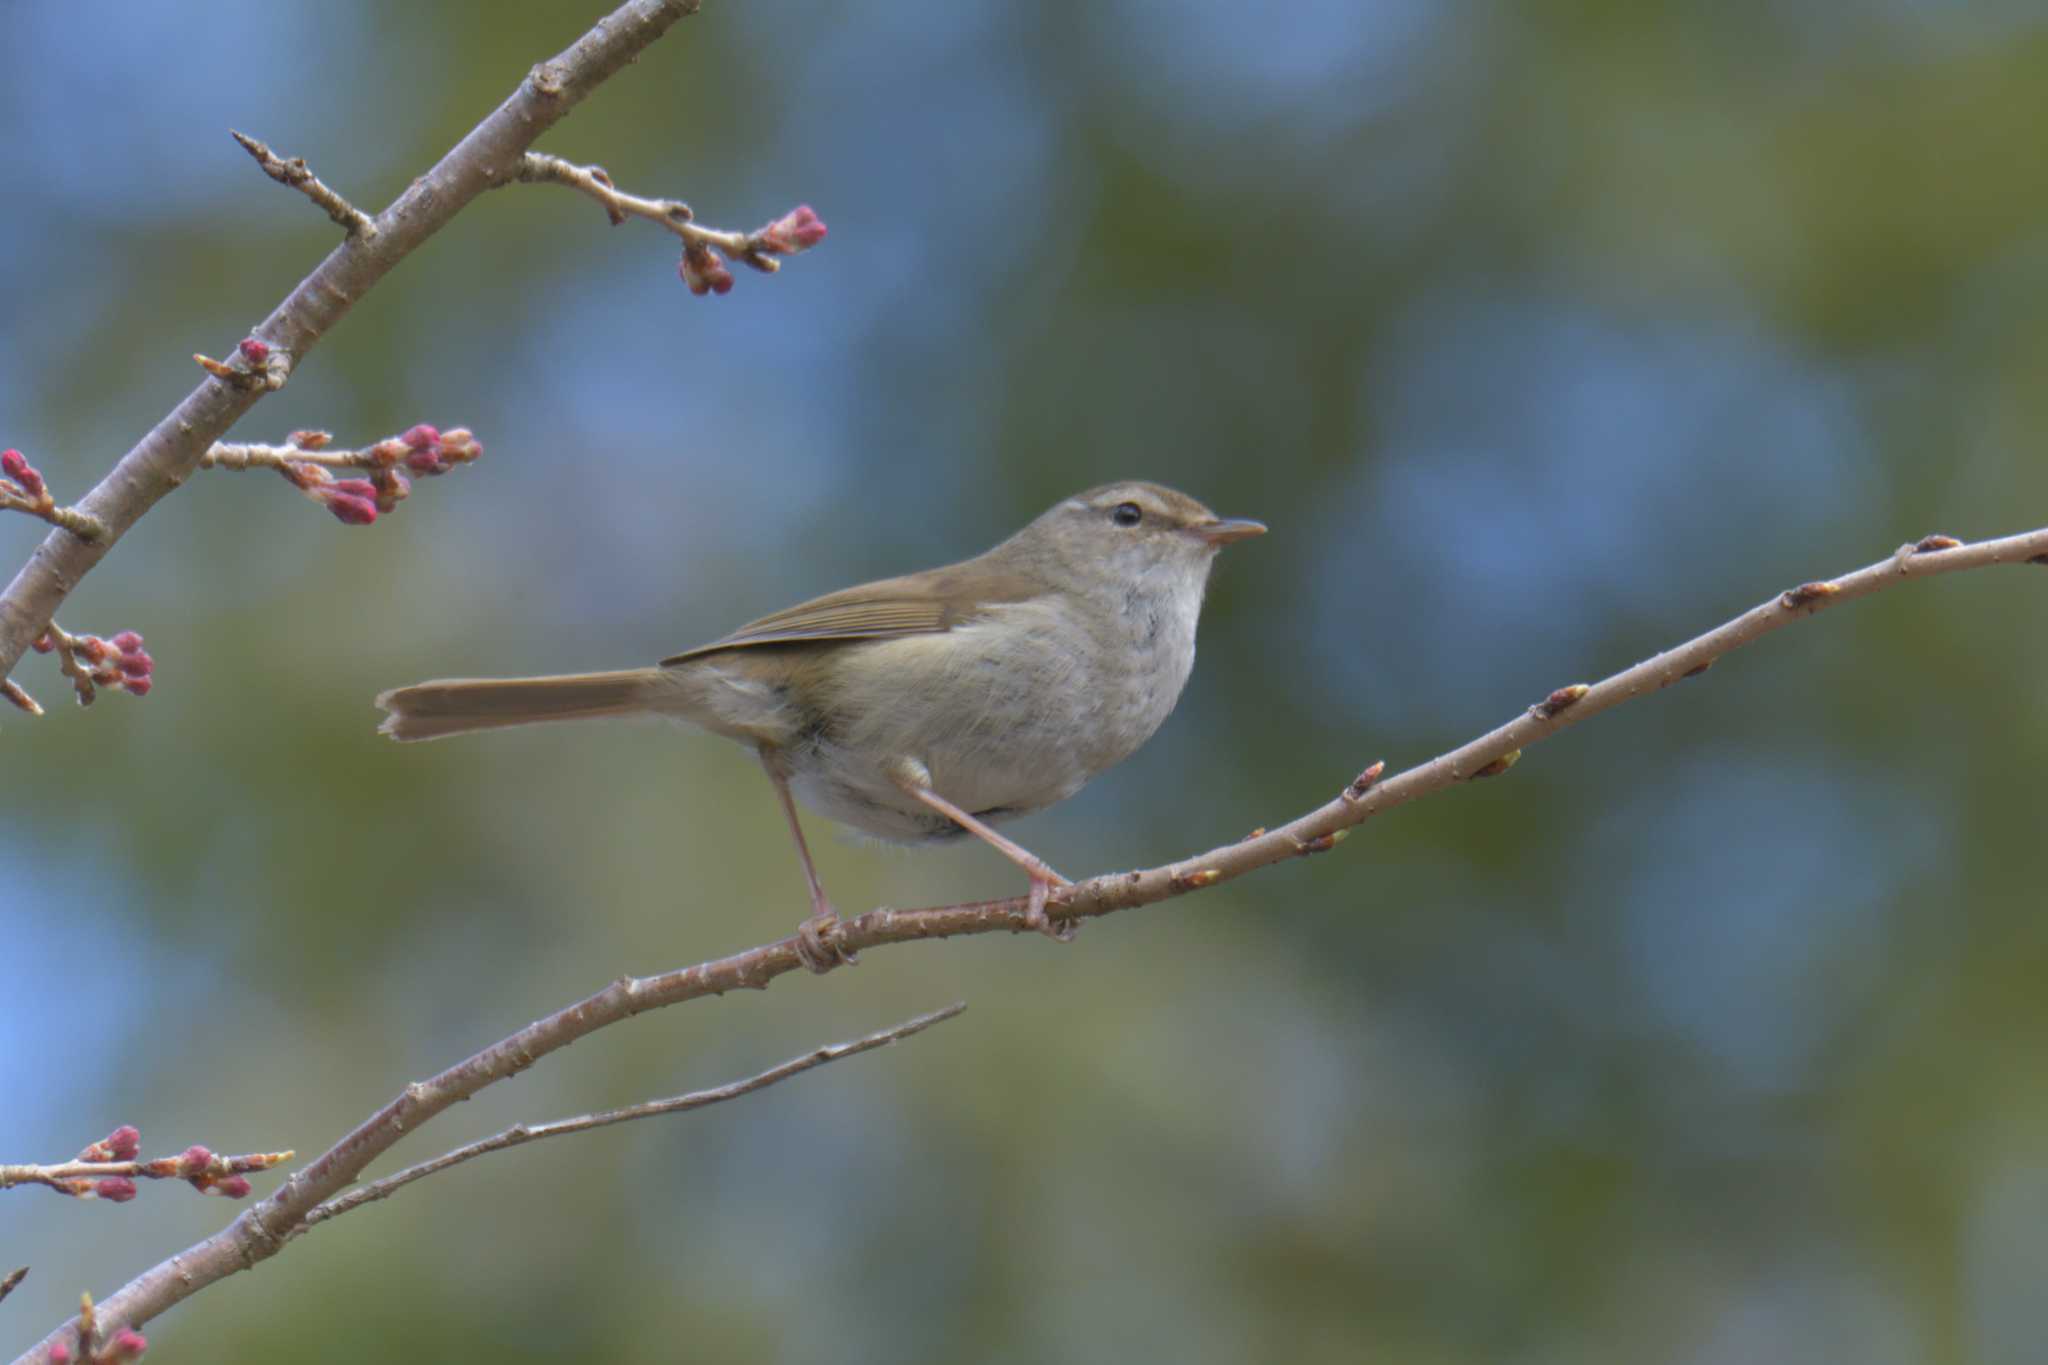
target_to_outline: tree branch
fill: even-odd
[[[312,1227],[364,1205],[385,1198],[410,1183],[487,1153],[509,1149],[533,1141],[591,1130],[633,1120],[678,1113],[742,1097],[822,1065],[895,1043],[960,1015],[967,1007],[963,1001],[854,1040],[827,1045],[741,1080],[684,1095],[540,1124],[520,1124],[316,1205],[290,1235],[296,1237]]]
[[[0,1164],[0,1192],[18,1185],[39,1184],[71,1197],[123,1203],[137,1196],[136,1178],[185,1180],[198,1191],[238,1199],[251,1192],[247,1175],[271,1169],[294,1157],[294,1151],[223,1156],[197,1144],[176,1155],[147,1161],[139,1157],[140,1132],[132,1125],[122,1125],[105,1138],[88,1145],[72,1161],[49,1164]]]
[[[2022,534],[1965,545],[1949,536],[1933,536],[1901,546],[1891,557],[1838,578],[1800,585],[1695,638],[1592,685],[1558,687],[1520,715],[1469,743],[1382,781],[1384,763],[1373,763],[1329,802],[1278,828],[1160,867],[1100,876],[1061,890],[1047,910],[1056,919],[1092,918],[1189,894],[1278,862],[1329,850],[1353,827],[1377,814],[1469,780],[1507,771],[1524,748],[1594,715],[1702,672],[1724,655],[1821,610],[1916,578],[2006,564],[2048,564],[2048,527]],[[103,1305],[108,1323],[139,1324],[219,1279],[273,1256],[319,1206],[341,1193],[371,1162],[436,1115],[589,1034],[643,1012],[740,989],[764,990],[778,977],[805,967],[794,935],[737,954],[650,977],[623,977],[596,994],[535,1022],[428,1080],[413,1084],[223,1230],[133,1279]],[[915,940],[1030,929],[1026,897],[910,910],[876,909],[823,932],[828,945],[855,952]],[[49,1348],[72,1329],[67,1323],[16,1363],[45,1365]]]
[[[205,451],[296,365],[371,287],[482,192],[516,177],[523,153],[586,96],[699,6],[696,0],[627,0],[561,54],[536,66],[510,97],[376,218],[374,234],[350,234],[255,330],[251,339],[269,351],[262,385],[212,372],[124,456],[76,508],[107,532],[88,540],[62,529],[52,530],[0,596],[0,676],[5,678],[76,586],[140,517],[193,473]]]
[[[691,207],[679,200],[647,198],[618,190],[603,167],[578,165],[544,153],[528,152],[521,160],[517,176],[519,183],[557,184],[580,191],[602,204],[613,227],[635,216],[657,223],[683,240],[686,249],[680,267],[681,276],[694,294],[725,294],[732,286],[732,277],[712,253],[714,248],[727,258],[769,275],[780,269],[779,256],[801,253],[824,239],[828,228],[806,204],[747,234],[697,224]]]
[[[263,141],[230,129],[235,141],[254,158],[264,172],[278,182],[299,190],[325,211],[333,221],[352,237],[372,237],[378,229],[371,219],[313,174],[303,158],[280,159]]]

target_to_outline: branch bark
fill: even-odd
[[[284,373],[297,364],[368,290],[486,189],[516,178],[524,151],[607,78],[623,68],[677,22],[698,9],[698,0],[627,0],[560,55],[535,67],[513,94],[374,220],[374,233],[354,233],[332,251],[251,334],[270,347]],[[211,374],[128,452],[76,508],[105,528],[106,533],[88,541],[63,528],[52,530],[0,596],[0,677],[6,677],[77,585],[140,517],[193,473],[205,452],[269,390]]]
[[[1698,674],[1734,650],[1832,606],[1914,579],[2002,564],[2048,564],[2048,527],[2026,533],[1967,545],[1943,535],[1904,545],[1888,558],[1835,579],[1802,584],[1687,642],[1598,682],[1560,687],[1511,720],[1464,745],[1382,781],[1383,763],[1374,763],[1330,801],[1279,828],[1159,867],[1097,877],[1064,890],[1047,910],[1056,919],[1092,918],[1197,892],[1281,861],[1329,850],[1351,829],[1374,815],[1472,779],[1505,772],[1525,747],[1606,710]],[[101,1306],[108,1327],[140,1324],[214,1281],[273,1256],[319,1206],[337,1196],[374,1160],[445,1109],[601,1028],[653,1009],[742,989],[762,990],[787,972],[808,976],[794,935],[737,954],[654,976],[621,978],[596,994],[547,1016],[424,1082],[413,1084],[225,1229],[135,1278]],[[1030,929],[1026,897],[910,910],[876,909],[824,932],[827,943],[852,952],[923,939]],[[50,1348],[73,1331],[66,1323],[16,1363],[44,1365]]]

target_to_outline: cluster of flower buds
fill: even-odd
[[[454,428],[444,432],[428,424],[418,424],[398,437],[381,442],[373,449],[379,468],[387,468],[401,461],[415,474],[423,476],[441,475],[459,465],[473,462],[482,455],[482,445],[467,428]]]
[[[141,1359],[148,1347],[147,1339],[133,1328],[124,1327],[115,1333],[107,1344],[91,1356],[89,1365],[125,1365]],[[70,1345],[59,1342],[50,1347],[49,1358],[53,1365],[72,1365],[73,1355]]]
[[[130,630],[120,632],[109,640],[91,634],[62,637],[53,629],[46,631],[34,641],[33,648],[40,654],[64,646],[77,666],[93,683],[103,686],[119,686],[136,697],[147,695],[153,684],[153,659],[146,651],[141,633]]]
[[[370,469],[367,478],[338,478],[321,465],[311,461],[287,460],[281,468],[286,478],[310,498],[326,507],[336,519],[348,525],[372,525],[380,513],[391,513],[411,492],[411,482],[400,467],[422,477],[439,475],[480,458],[484,447],[466,427],[443,432],[428,424],[418,424],[401,435],[384,440],[369,449]],[[290,444],[309,453],[325,447],[331,438],[326,432],[304,431],[294,433]]]
[[[42,476],[27,460],[19,450],[10,448],[0,452],[0,475],[4,475],[7,491],[16,493],[26,501],[43,508],[52,505],[52,499]]]
[[[294,1155],[289,1152],[223,1156],[197,1144],[176,1155],[146,1161],[139,1159],[140,1133],[133,1125],[124,1125],[82,1150],[69,1169],[51,1172],[37,1179],[75,1197],[125,1203],[137,1196],[136,1178],[183,1180],[202,1193],[240,1200],[252,1192],[248,1174],[277,1166]],[[78,1166],[102,1166],[119,1163],[119,1172],[98,1176],[77,1174]]]
[[[829,233],[825,222],[806,203],[749,234],[743,246],[722,248],[734,259],[767,274],[780,268],[776,256],[797,254],[821,243]],[[687,241],[678,269],[680,276],[693,295],[724,294],[730,291],[735,281],[729,268],[709,244],[699,241]]]
[[[76,1322],[78,1345],[76,1358],[70,1343],[58,1342],[51,1346],[47,1357],[53,1365],[72,1365],[75,1357],[81,1365],[129,1365],[141,1359],[148,1347],[147,1339],[133,1328],[123,1327],[116,1331],[104,1345],[98,1345],[99,1329],[96,1307],[89,1293],[81,1296],[79,1313]]]

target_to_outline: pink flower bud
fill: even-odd
[[[220,1195],[230,1199],[239,1199],[247,1197],[251,1192],[252,1187],[247,1178],[239,1175],[226,1177],[214,1183],[208,1192]]]
[[[238,349],[243,359],[252,365],[261,365],[270,355],[270,347],[260,340],[250,337],[239,343]]]
[[[374,499],[356,496],[341,495],[322,499],[336,519],[347,525],[370,525],[376,520],[377,510]]]
[[[138,1129],[132,1125],[121,1125],[102,1141],[114,1160],[133,1160],[138,1157],[140,1136]],[[141,639],[138,635],[137,640],[138,647]]]
[[[330,486],[333,493],[364,498],[375,498],[377,490],[372,481],[362,478],[347,478],[334,481]]]
[[[121,684],[124,689],[132,695],[138,697],[145,696],[152,688],[152,680],[148,675],[129,677],[122,680]]]
[[[406,457],[406,464],[414,473],[424,476],[438,475],[447,471],[450,467],[439,447],[412,451]]]
[[[47,631],[37,637],[31,646],[34,651],[40,654],[50,653],[55,647],[54,637]]]
[[[101,1358],[124,1364],[140,1359],[146,1351],[148,1343],[143,1335],[131,1328],[124,1328],[115,1334]]]
[[[72,1357],[71,1349],[67,1344],[60,1342],[52,1345],[48,1354],[48,1358],[53,1365],[70,1365]]]
[[[31,499],[39,501],[45,497],[47,492],[42,476],[17,449],[0,450],[0,472],[20,486],[23,492]]]
[[[103,1178],[97,1181],[94,1187],[94,1195],[98,1198],[114,1203],[124,1203],[136,1197],[137,1187],[134,1181],[127,1177],[117,1176]]]
[[[78,638],[76,652],[88,662],[97,663],[104,661],[114,652],[107,642],[95,636],[88,635]]]
[[[129,679],[149,677],[153,669],[153,658],[145,652],[124,653],[120,658],[119,669]]]
[[[725,294],[732,288],[733,278],[729,270],[709,248],[697,243],[689,243],[685,248],[679,267],[680,276],[692,294],[701,297],[708,293]]]
[[[439,445],[442,439],[438,429],[431,425],[422,423],[414,426],[406,431],[400,438],[408,447],[416,451],[430,449]]]
[[[179,1174],[188,1179],[204,1175],[212,1162],[213,1154],[206,1146],[194,1144],[179,1156]]]
[[[823,241],[828,233],[827,226],[806,203],[757,231],[755,241],[761,251],[778,254],[794,254],[808,249]]]
[[[137,631],[125,630],[112,637],[112,645],[123,654],[131,654],[141,651],[144,643],[143,638]]]

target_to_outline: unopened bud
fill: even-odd
[[[793,254],[809,249],[825,239],[828,231],[826,225],[806,203],[760,229],[754,236],[759,250],[780,254]]]
[[[697,243],[689,243],[685,248],[679,267],[679,274],[692,294],[700,297],[710,293],[722,295],[730,291],[733,285],[733,278],[729,269],[709,248]]]
[[[11,448],[0,452],[0,472],[20,486],[23,492],[32,500],[41,501],[48,493],[42,476],[26,459],[19,450]]]

